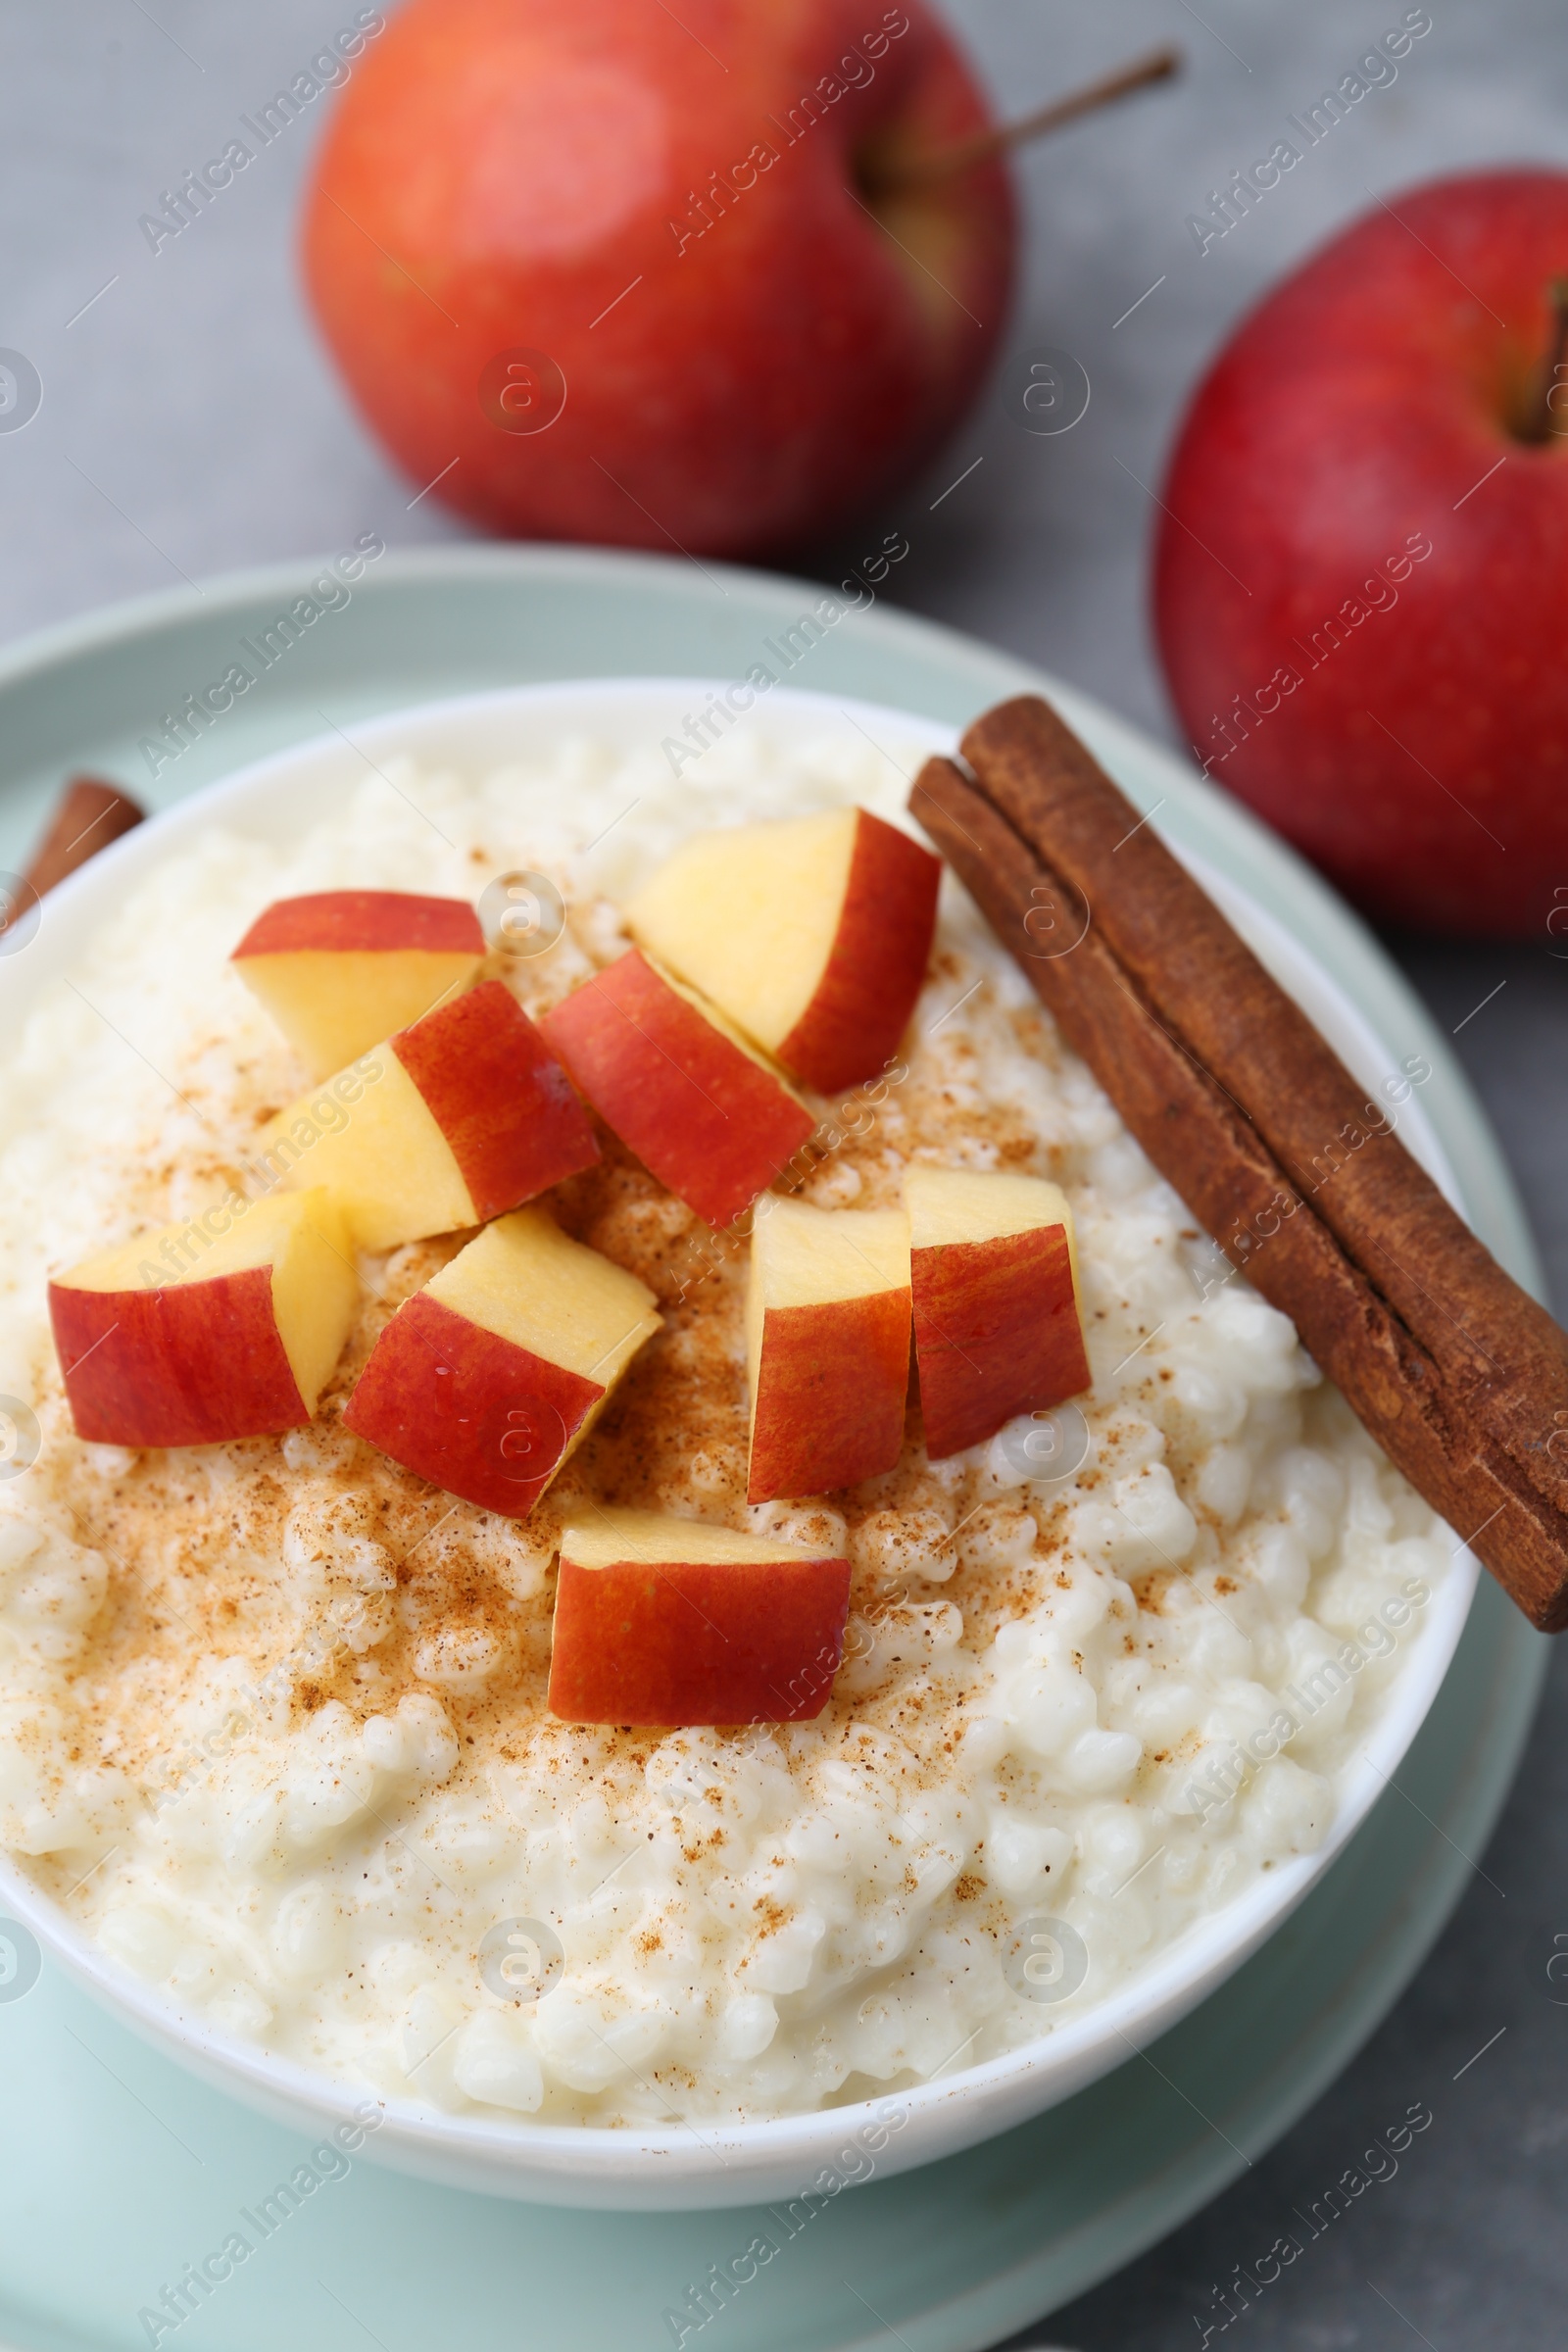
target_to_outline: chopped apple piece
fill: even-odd
[[[467,985],[482,962],[486,947],[476,912],[466,902],[387,891],[332,891],[280,900],[265,909],[233,952],[231,961],[317,1079],[327,1077],[393,1033],[411,1025]]]
[[[643,1511],[598,1509],[565,1530],[562,1542],[548,1704],[553,1713],[566,1721],[655,1727],[810,1720],[825,1707],[840,1661],[850,1586],[850,1562],[787,1543]]]
[[[76,1433],[85,1441],[134,1447],[198,1446],[276,1433],[307,1423],[346,1343],[358,1305],[359,1284],[341,1212],[327,1193],[316,1190],[245,1203],[237,1195],[203,1215],[108,1250],[50,1282],[49,1301],[55,1339]]]
[[[848,807],[797,819],[706,831],[685,842],[629,901],[626,911],[633,937],[715,1004],[797,1077],[824,1093],[834,1093],[881,1071],[898,1049],[925,976],[935,922],[941,861],[908,835],[862,809]]]
[[[383,1250],[413,1240],[479,1224],[517,1206],[599,1160],[599,1151],[582,1104],[534,1025],[502,983],[492,980],[455,998],[280,1113],[261,1132],[252,1153],[270,1177],[288,1186],[328,1185],[341,1199],[355,1241],[368,1250]]]
[[[908,1224],[903,1210],[827,1210],[770,1196],[755,1222],[747,1308],[747,1329],[752,1416],[748,1500],[755,1502],[845,1488],[897,1466],[902,1450],[909,1371],[910,1316]]]
[[[657,1177],[712,1226],[726,1226],[749,1207],[808,1138],[817,1124],[812,1113],[720,1013],[658,968],[635,948],[580,987],[543,1018],[540,1029],[589,1102]]]
[[[1018,1174],[950,1170],[914,1165],[906,1170],[905,1197],[910,1222],[912,1301],[915,1348],[928,1456],[941,1459],[987,1440],[1015,1415],[1052,1406],[1091,1386],[1077,1293],[1072,1212],[1062,1191],[1050,1182]]]
[[[590,1428],[634,1353],[661,1325],[652,1293],[630,1273],[563,1234],[547,1212],[534,1207],[502,1217],[460,1251],[441,1272],[397,1310],[378,1339],[344,1412],[345,1426],[411,1470],[456,1495],[503,1516],[524,1519]]]

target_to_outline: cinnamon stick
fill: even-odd
[[[101,848],[143,821],[145,812],[137,803],[114,784],[92,776],[79,775],[72,779],[62,793],[45,833],[24,877],[28,888],[40,898],[91,858]]]
[[[1458,1532],[1537,1625],[1555,1632],[1568,1622],[1568,1340],[1470,1233],[1393,1132],[1397,1102],[1369,1096],[1048,705],[1028,697],[989,712],[962,740],[973,781],[950,760],[927,762],[909,802],[1142,1145],[1229,1257],[1297,1326],[1305,1347],[1397,1466]]]

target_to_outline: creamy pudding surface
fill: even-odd
[[[468,1237],[418,1243],[362,1261],[363,1311],[313,1425],[277,1439],[135,1454],[75,1439],[48,1331],[46,1279],[85,1255],[244,1190],[253,1139],[307,1079],[226,959],[264,906],[290,893],[381,888],[474,899],[495,876],[531,868],[559,884],[566,927],[546,952],[487,962],[536,1016],[627,947],[619,904],[696,828],[856,803],[901,823],[906,776],[857,732],[784,754],[756,723],[672,779],[663,757],[563,738],[552,759],[474,778],[389,761],[287,853],[215,826],[165,858],[8,1044],[0,1088],[0,1392],[36,1412],[37,1459],[0,1482],[0,1840],[103,1950],[189,2016],[384,2097],[479,2115],[640,2128],[776,2117],[954,2074],[1052,2032],[1333,1827],[1347,1770],[1421,1632],[1453,1541],[1319,1377],[1288,1322],[1225,1268],[949,875],[931,969],[899,1061],[822,1115],[799,1197],[821,1207],[896,1206],[906,1163],[1035,1174],[1062,1185],[1073,1208],[1092,1392],[959,1456],[928,1463],[913,1404],[899,1468],[847,1493],[747,1505],[746,1244],[710,1234],[602,1128],[603,1163],[547,1196],[561,1226],[646,1282],[665,1320],[525,1523],[455,1501],[342,1428],[342,1407],[385,1321]],[[571,1727],[545,1710],[559,1533],[587,1502],[650,1509],[847,1551],[854,1573],[845,1658],[823,1714],[804,1724],[665,1732]]]

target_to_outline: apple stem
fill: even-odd
[[[1167,45],[1013,122],[988,128],[934,154],[873,167],[866,176],[867,193],[884,194],[929,185],[991,161],[1013,148],[1177,74],[1183,62],[1181,50]]]
[[[1554,318],[1552,337],[1545,356],[1532,415],[1520,438],[1537,445],[1568,432],[1568,422],[1558,424],[1559,409],[1553,405],[1558,391],[1568,392],[1568,377],[1560,372],[1568,353],[1568,275],[1559,275],[1549,280],[1544,293]],[[1568,410],[1568,397],[1562,407]]]

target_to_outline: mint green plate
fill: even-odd
[[[643,2352],[704,2338],[720,2352],[843,2352],[902,2342],[908,2352],[973,2352],[1079,2293],[1190,2215],[1291,2126],[1383,2017],[1442,1928],[1494,1823],[1516,1765],[1544,1668],[1545,1645],[1484,1579],[1449,1674],[1398,1778],[1322,1882],[1256,1956],[1153,2048],[1037,2121],[960,2156],[836,2198],[699,2330],[689,2291],[746,2248],[761,2219],[740,2211],[632,2216],[534,2208],[428,2186],[360,2161],[292,2211],[177,2331],[194,2352],[340,2352],[361,2341],[398,2352],[540,2345],[564,2352]],[[268,752],[371,713],[497,685],[593,675],[740,676],[817,601],[816,587],[725,568],[578,551],[482,548],[380,559],[338,609],[320,613],[243,699],[153,776],[138,746],[309,586],[306,567],[273,569],[141,603],[34,638],[0,661],[0,867],[14,867],[66,772],[97,767],[160,806]],[[25,2352],[109,2352],[154,2340],[140,2313],[225,2240],[306,2155],[304,2143],[207,2088],[134,2038],[47,1965],[33,1989],[0,2008],[0,2336]],[[1092,713],[1096,748],[1172,838],[1241,883],[1327,964],[1378,1033],[1434,1062],[1425,1103],[1477,1228],[1520,1279],[1539,1289],[1540,1271],[1506,1170],[1443,1038],[1372,941],[1321,884],[1231,804],[1108,713]],[[833,620],[789,672],[790,684],[961,721],[1004,694],[1054,682],[949,631],[875,610]]]

